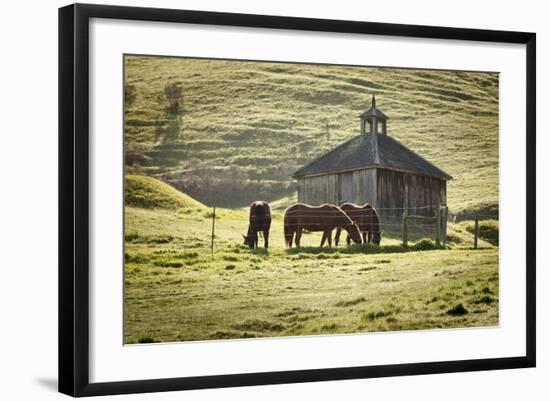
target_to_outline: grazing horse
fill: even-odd
[[[362,206],[359,206],[352,203],[343,203],[340,207],[358,226],[363,238],[363,243],[372,243],[379,245],[381,241],[380,220],[376,211],[372,206],[367,203]],[[337,228],[335,239],[336,246],[338,245],[341,229]],[[350,245],[350,239],[348,235],[347,240],[347,244]]]
[[[296,246],[300,248],[300,242],[302,230],[313,231],[323,231],[323,236],[320,244],[321,248],[328,239],[328,246],[331,247],[332,237],[332,232],[335,227],[340,227],[346,230],[351,238],[357,243],[361,243],[361,238],[359,230],[357,226],[344,212],[340,207],[334,205],[326,204],[319,206],[314,206],[298,203],[286,208],[284,216],[284,229],[285,243],[287,248],[292,247],[293,237]]]
[[[271,214],[269,204],[263,201],[256,201],[251,204],[249,212],[249,225],[247,235],[243,235],[244,241],[244,245],[248,245],[250,249],[258,248],[258,232],[262,232],[264,239],[264,245],[266,249],[268,248],[269,238],[269,233],[271,222]]]

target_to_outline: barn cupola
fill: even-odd
[[[387,128],[386,124],[388,118],[383,112],[376,108],[376,100],[373,94],[371,108],[360,115],[361,123],[361,134],[372,133],[379,133],[387,136]]]

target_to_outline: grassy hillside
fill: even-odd
[[[183,208],[201,208],[205,206],[194,199],[163,182],[153,178],[145,176],[131,175],[125,175],[125,205],[130,206],[148,208],[178,209]]]
[[[381,248],[358,246],[319,249],[320,233],[306,233],[303,237],[303,248],[286,251],[283,246],[282,214],[274,214],[269,252],[262,249],[251,251],[240,244],[247,227],[247,211],[220,208],[217,212],[214,254],[210,250],[211,213],[203,208],[182,208],[177,210],[126,207],[125,284],[125,342],[129,343],[281,336],[442,328],[493,326],[498,324],[499,287],[498,270],[498,249],[480,240],[482,249],[472,250],[473,237],[462,225],[450,225],[450,243],[448,249],[417,252],[400,250],[398,239],[383,237]]]
[[[453,176],[448,188],[448,202],[452,212],[484,210],[498,207],[498,78],[497,74],[267,63],[151,57],[127,57],[125,67],[127,96],[125,139],[128,171],[144,173],[167,181],[204,203],[231,207],[248,205],[254,199],[273,200],[292,195],[294,186],[289,176],[300,166],[358,133],[360,113],[369,107],[372,94],[377,95],[377,106],[389,116],[388,133]],[[165,90],[167,84],[181,87],[181,104],[170,108]]]

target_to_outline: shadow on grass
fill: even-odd
[[[374,254],[401,253],[413,251],[441,250],[447,248],[443,245],[439,244],[439,245],[428,239],[422,239],[413,245],[406,247],[399,245],[384,245],[380,246],[372,244],[354,244],[346,247],[338,248],[305,247],[291,248],[286,250],[287,254],[296,254],[300,253],[317,254],[326,253],[331,254],[335,253],[348,254],[359,254],[357,253]]]
[[[258,256],[269,256],[269,252],[268,249],[264,248],[258,248],[251,250],[251,253]]]

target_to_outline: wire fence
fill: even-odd
[[[421,206],[374,208],[378,221],[369,222],[373,227],[369,227],[369,231],[374,227],[374,231],[401,236],[403,245],[407,246],[408,239],[414,240],[423,237],[433,237],[436,243],[446,243],[447,222],[454,223],[465,220],[475,220],[474,237],[474,247],[477,247],[479,231],[479,221],[498,218],[498,214],[487,213],[473,214],[451,214],[446,206],[429,204]],[[285,221],[283,225],[305,231],[323,231],[327,229],[339,227],[344,230],[349,227],[349,218],[359,229],[363,234],[368,231],[365,227],[365,216],[361,214],[369,210],[355,209],[342,214],[342,210],[323,210],[313,206],[312,209],[280,212],[282,216],[291,217],[291,222]],[[213,255],[214,247],[216,210],[214,206],[212,216],[211,250]]]
[[[499,217],[498,213],[490,214],[481,213],[481,214],[470,213],[466,214],[465,213],[461,213],[459,214],[449,214],[448,221],[455,223],[457,223],[461,221],[474,220],[477,218],[479,220],[497,220],[500,218]]]

